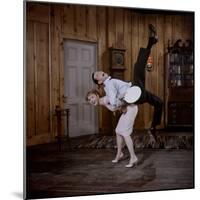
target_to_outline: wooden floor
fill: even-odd
[[[90,195],[105,194],[127,192],[132,192],[158,190],[194,188],[193,155],[193,151],[190,149],[186,150],[146,149],[139,149],[135,151],[139,159],[139,162],[137,166],[133,168],[125,168],[125,166],[128,162],[128,158],[116,164],[110,162],[114,158],[116,150],[114,149],[74,149],[70,151],[66,151],[59,152],[55,144],[51,144],[32,147],[27,150],[27,198],[39,198],[56,197],[71,196]],[[127,149],[125,154],[128,155]]]

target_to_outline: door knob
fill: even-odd
[[[67,103],[68,96],[63,95],[62,98],[63,98],[63,102],[66,103]]]

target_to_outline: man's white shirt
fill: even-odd
[[[118,107],[122,105],[124,103],[121,101],[125,94],[128,88],[130,88],[132,84],[133,83],[129,82],[122,81],[118,79],[113,79],[109,76],[104,82],[104,89],[106,93],[107,98],[108,98],[110,105],[114,107]]]

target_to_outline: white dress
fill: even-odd
[[[119,119],[116,129],[115,128],[116,133],[124,137],[127,136],[131,135],[131,134],[133,130],[134,123],[138,112],[138,106],[134,104],[131,104],[127,106],[127,111],[126,113],[122,113]],[[113,109],[113,107],[109,104],[108,103],[109,101],[107,97],[105,96],[103,97],[102,97],[104,104],[109,110],[114,111],[117,109]]]
[[[134,123],[138,112],[138,106],[134,104],[132,104],[127,106],[127,111],[124,115],[124,113],[121,114],[123,115],[121,115],[116,128],[116,130],[115,128],[116,134],[122,135],[123,137],[131,135],[131,134],[133,130]]]

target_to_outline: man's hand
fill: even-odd
[[[124,113],[124,115],[127,111],[127,105],[122,105],[120,108],[120,112]]]

